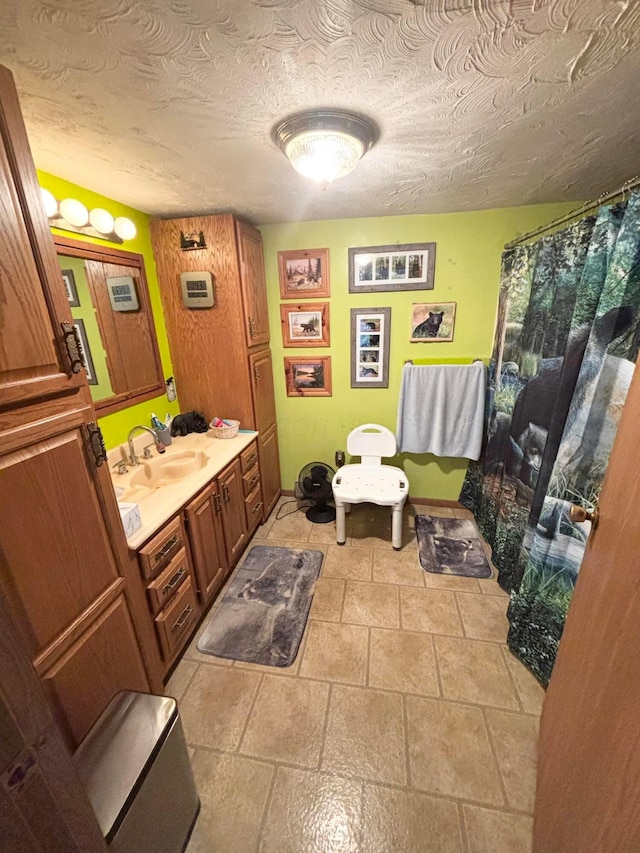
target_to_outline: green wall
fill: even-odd
[[[145,268],[164,375],[165,379],[173,373],[154,260],[152,252],[149,227],[150,217],[146,214],[45,172],[37,171],[41,186],[51,192],[58,201],[68,197],[78,199],[89,209],[100,207],[109,211],[114,217],[126,216],[136,224],[137,236],[120,244],[96,238],[54,229],[54,233],[88,242],[142,254],[144,258]],[[162,418],[166,412],[179,413],[179,402],[168,403],[165,393],[158,397],[100,418],[99,423],[108,449],[125,441],[129,430],[135,424],[149,424],[152,411]]]
[[[270,225],[261,227],[264,244],[283,489],[292,490],[302,464],[319,459],[333,465],[335,449],[346,449],[347,432],[363,422],[377,422],[395,431],[402,366],[406,358],[490,358],[492,347],[503,244],[575,207],[574,203],[535,206],[455,214],[400,216]],[[330,348],[284,348],[282,342],[277,251],[328,247],[330,252]],[[420,242],[436,242],[435,286],[433,290],[349,294],[348,289],[348,248]],[[350,308],[388,307],[392,308],[389,377],[389,389],[350,388]],[[402,454],[394,461],[402,466],[409,478],[411,497],[457,500],[468,461],[423,455]],[[284,356],[332,355],[332,397],[287,397],[283,361]],[[454,341],[447,343],[409,343],[412,302],[457,302]]]

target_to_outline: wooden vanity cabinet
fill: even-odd
[[[125,540],[103,448],[84,370],[73,371],[74,341],[65,323],[71,324],[71,314],[46,217],[11,74],[0,67],[0,294],[3,320],[0,373],[0,586],[69,748],[75,747],[115,693],[124,689],[148,691],[151,685],[140,646],[149,640],[137,631],[137,614],[145,608],[144,594],[133,592],[128,583]]]
[[[269,478],[261,478],[262,507],[259,521],[265,520],[280,495],[280,483],[273,371],[269,346],[269,326],[261,233],[257,229],[229,214],[156,221],[151,222],[152,242],[173,364],[183,410],[202,410],[209,420],[215,415],[240,420],[242,428],[257,429],[260,460],[269,470]],[[180,284],[180,272],[195,272],[203,270],[211,272],[214,280],[215,305],[208,309],[193,310],[183,306]],[[180,251],[180,235],[193,232],[204,234],[206,248],[191,251]]]

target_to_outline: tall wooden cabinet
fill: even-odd
[[[78,743],[115,693],[123,689],[149,690],[149,683],[132,616],[139,604],[129,593],[119,557],[126,545],[103,451],[86,380],[82,372],[74,372],[75,342],[63,324],[72,320],[46,217],[10,72],[0,67],[0,312],[0,586],[17,624],[30,659],[43,684],[53,712],[71,748]]]
[[[218,416],[239,419],[243,428],[253,428],[259,431],[258,447],[260,459],[263,519],[268,516],[280,493],[280,479],[275,407],[262,243],[260,231],[228,214],[152,221],[152,240],[173,363],[182,410],[202,410],[208,419]],[[215,303],[211,309],[190,309],[183,306],[180,272],[204,272],[213,274]],[[181,250],[181,235],[195,234],[204,236],[206,248]]]

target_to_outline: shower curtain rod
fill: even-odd
[[[518,245],[555,227],[569,221],[575,217],[594,209],[637,187],[640,187],[640,176],[637,176],[632,179],[621,186],[618,190],[601,195],[597,200],[588,202],[576,209],[568,212],[564,215],[553,220],[545,225],[531,231],[516,239],[505,244],[504,249],[507,250],[513,248]]]

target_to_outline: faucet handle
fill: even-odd
[[[116,469],[118,474],[124,474],[128,471],[126,462],[124,460],[120,460],[112,466],[112,469]]]
[[[143,450],[143,457],[144,459],[148,459],[152,458],[151,448],[156,445],[153,442],[152,444],[146,445]]]

